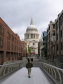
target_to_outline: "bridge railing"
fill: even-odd
[[[57,84],[63,84],[63,69],[58,68],[49,64],[41,62],[40,61],[39,66],[40,68],[46,72],[53,81]]]
[[[17,70],[21,68],[22,66],[22,62],[20,60],[19,62],[13,63],[2,65],[0,65],[0,78],[1,78]]]

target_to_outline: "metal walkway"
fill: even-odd
[[[31,78],[28,78],[27,69],[25,67],[17,71],[9,76],[5,77],[4,79],[0,80],[0,84],[55,84],[48,80],[48,79],[44,73],[40,70],[41,69],[37,67],[33,67],[32,70],[31,74]]]

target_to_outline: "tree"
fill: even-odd
[[[31,53],[31,49],[28,45],[28,51],[30,55]]]

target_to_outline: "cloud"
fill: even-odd
[[[42,31],[46,30],[50,20],[54,20],[53,21],[57,18],[58,13],[60,13],[63,7],[63,0],[51,0],[53,1],[49,0],[0,0],[0,4],[1,2],[0,7],[0,17],[2,17],[5,22],[10,26],[13,31],[18,33],[20,36],[20,38],[23,38],[24,34],[23,36],[25,30],[26,30],[27,27],[30,23],[31,15],[33,17],[34,23],[38,28],[40,35]]]
[[[24,39],[24,35],[26,31],[26,26],[21,25],[23,26],[18,26],[12,29],[13,31],[19,35],[21,40]]]

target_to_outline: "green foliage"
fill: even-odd
[[[28,51],[30,55],[31,53],[31,49],[28,45]]]

